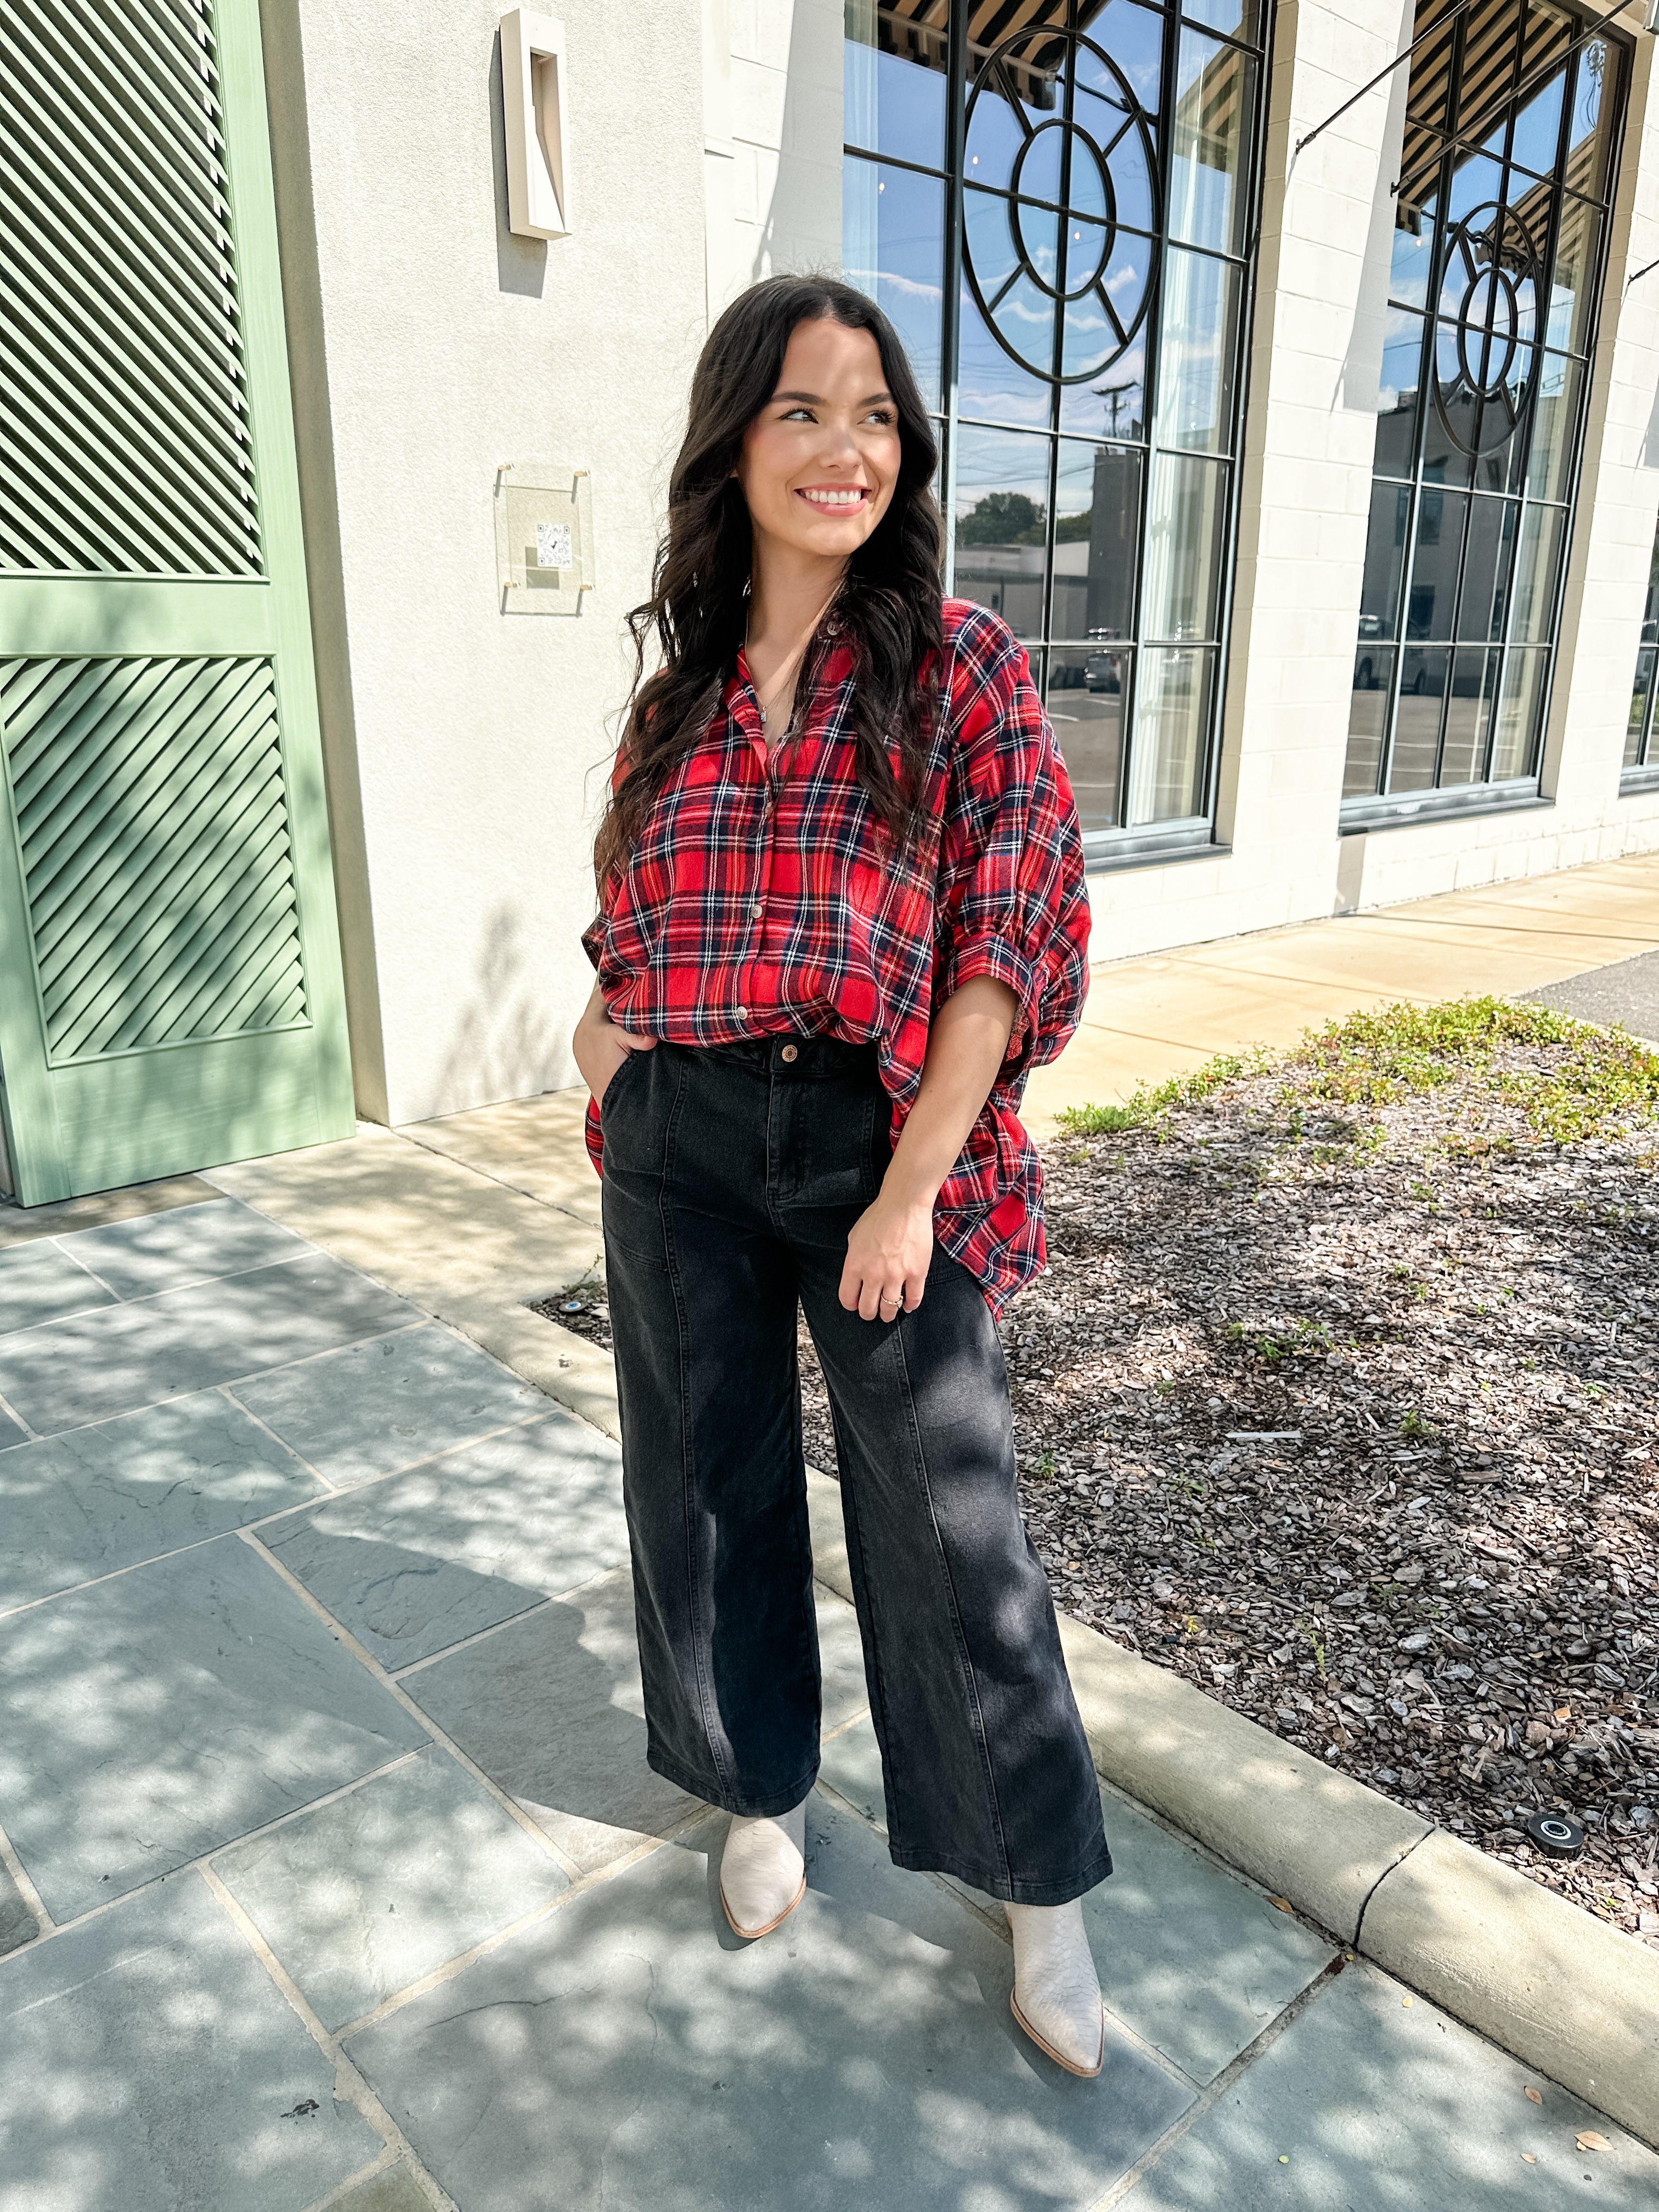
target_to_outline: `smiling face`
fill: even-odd
[[[842,563],[868,539],[886,512],[897,482],[902,456],[897,410],[886,389],[879,349],[872,334],[824,319],[799,323],[790,337],[774,396],[746,432],[736,473],[750,511],[759,551],[787,549],[797,554]]]

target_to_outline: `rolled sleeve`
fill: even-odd
[[[987,614],[968,638],[975,659],[956,735],[941,843],[937,1002],[941,1003],[977,976],[988,975],[1011,988],[1018,1003],[1001,1080],[1019,1083],[1029,1068],[1054,1057],[1070,1036],[1080,1016],[1087,986],[1088,910],[1080,833],[1072,790],[1022,650],[1003,623]]]

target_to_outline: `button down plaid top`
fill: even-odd
[[[1073,795],[1021,648],[1000,618],[972,603],[945,601],[946,668],[926,786],[923,836],[913,853],[895,862],[854,772],[854,650],[831,632],[803,672],[795,736],[769,755],[743,656],[708,732],[656,799],[623,878],[607,888],[601,914],[583,937],[613,1020],[630,1032],[693,1047],[791,1033],[877,1043],[881,1079],[892,1101],[894,1141],[920,1086],[932,1012],[972,978],[988,975],[1010,986],[1019,1002],[1003,1067],[935,1204],[934,1229],[941,1246],[978,1279],[994,1312],[1045,1263],[1040,1159],[1017,1114],[1028,1070],[1056,1056],[1078,1023],[1086,988],[1089,915]],[[599,1110],[590,1102],[586,1135],[595,1168],[603,1168]]]

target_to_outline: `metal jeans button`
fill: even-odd
[[[781,1057],[785,1063],[793,1063],[798,1059],[798,1048],[793,1044],[787,1044],[781,1048]]]

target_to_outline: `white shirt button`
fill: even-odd
[[[745,1021],[748,1018],[748,1010],[744,1006],[738,1006],[734,1010],[735,1018],[740,1021]]]
[[[762,902],[757,901],[752,903],[750,911],[752,919],[757,921],[762,918],[763,912],[763,905]]]

